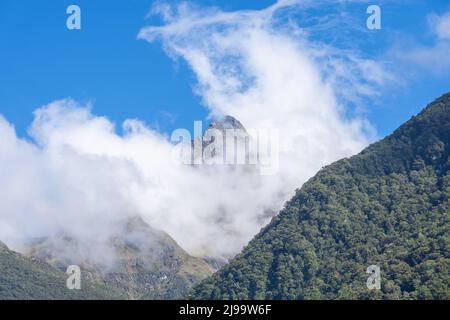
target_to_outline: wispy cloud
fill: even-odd
[[[318,5],[317,1],[287,1],[279,1],[266,9],[225,12],[216,8],[203,8],[184,3],[177,6],[157,5],[155,9],[164,19],[164,25],[144,27],[138,36],[151,42],[160,41],[169,55],[175,59],[184,59],[197,77],[196,91],[214,118],[229,114],[235,116],[248,128],[272,128],[280,131],[280,169],[277,175],[263,176],[241,169],[231,170],[221,167],[195,168],[171,162],[173,146],[168,139],[137,120],[125,121],[122,134],[117,134],[115,126],[106,118],[93,115],[88,107],[69,99],[54,102],[37,110],[30,134],[34,142],[18,139],[10,123],[0,119],[0,232],[6,238],[48,235],[61,229],[70,231],[82,239],[88,239],[100,234],[108,235],[112,221],[137,213],[153,226],[166,231],[191,253],[201,255],[228,256],[238,252],[283,205],[304,182],[323,166],[343,157],[358,153],[373,137],[372,127],[363,116],[347,117],[348,104],[376,93],[376,88],[384,83],[388,76],[378,61],[366,58],[356,49],[334,47],[312,36],[313,21],[304,26],[301,20],[291,19],[291,14]]]
[[[450,12],[447,12],[441,15],[438,15],[434,13],[429,15],[428,20],[429,18],[430,25],[439,39],[450,40]]]
[[[402,45],[397,46],[393,51],[395,58],[401,61],[409,63],[419,67],[423,70],[438,74],[442,74],[447,73],[450,69],[450,12],[445,12],[440,15],[434,13],[428,14],[428,19],[429,31],[432,35],[433,39],[433,44],[427,45],[416,43],[406,46]]]

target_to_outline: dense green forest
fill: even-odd
[[[370,146],[354,157],[342,160],[324,168],[298,190],[282,211],[250,243],[239,255],[217,273],[194,288],[189,298],[198,299],[449,299],[450,230],[449,215],[450,177],[450,93],[437,100],[385,139]],[[381,290],[369,290],[365,284],[370,275],[365,272],[369,265],[378,265],[381,270]]]

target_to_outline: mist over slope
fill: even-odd
[[[323,166],[336,160],[359,152],[374,137],[371,127],[364,116],[341,99],[344,94],[353,101],[371,94],[373,87],[383,82],[385,73],[376,61],[364,58],[357,52],[345,52],[314,41],[303,30],[312,30],[314,26],[299,26],[291,23],[290,12],[302,8],[302,4],[292,1],[280,1],[264,10],[226,12],[216,9],[197,8],[186,3],[166,9],[156,6],[155,11],[162,15],[163,25],[143,27],[138,37],[153,43],[158,40],[171,58],[185,60],[196,77],[195,91],[210,114],[208,120],[217,120],[226,115],[236,117],[248,131],[266,128],[279,132],[279,170],[270,176],[262,176],[256,171],[203,166],[201,170],[172,161],[174,144],[169,137],[153,129],[138,119],[130,119],[121,124],[116,124],[106,117],[95,114],[95,106],[68,98],[51,102],[37,109],[26,137],[18,137],[12,123],[0,116],[0,239],[19,251],[24,240],[39,237],[52,237],[65,231],[85,243],[86,257],[112,260],[102,243],[108,242],[115,222],[137,215],[154,228],[166,232],[190,255],[228,258],[236,254],[259,231],[293,194],[296,189]]]
[[[341,160],[326,167],[301,187],[278,215],[250,243],[235,259],[193,290],[191,297],[200,299],[450,299],[450,93],[439,98],[388,137],[370,146],[356,156]],[[370,265],[377,265],[381,271],[381,290],[368,290],[366,283],[369,276],[366,271]]]
[[[125,297],[109,287],[96,283],[90,281],[83,277],[81,290],[69,290],[66,286],[66,282],[68,275],[64,272],[52,267],[43,261],[30,259],[16,252],[9,250],[7,246],[0,242],[0,300],[4,299],[8,299],[12,300],[17,299],[21,300],[44,299],[63,299],[88,300],[121,299]]]
[[[105,249],[113,251],[108,255],[115,258],[111,261],[100,261],[96,259],[85,257],[86,248],[81,247],[85,244],[67,234],[52,238],[40,239],[29,246],[26,255],[36,259],[40,259],[57,268],[64,271],[71,265],[78,265],[86,279],[113,289],[127,299],[174,299],[182,297],[192,286],[213,273],[213,269],[203,260],[189,255],[168,235],[149,226],[139,217],[133,217],[120,223],[115,234],[109,239],[109,245],[105,244]]]

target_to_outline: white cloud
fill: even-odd
[[[445,12],[440,15],[433,13],[428,15],[429,27],[434,39],[434,43],[431,45],[427,45],[415,44],[406,46],[402,45],[394,50],[394,55],[401,61],[411,62],[425,70],[440,74],[446,74],[450,68],[450,12]]]
[[[343,157],[355,154],[371,140],[371,127],[363,117],[347,118],[343,101],[354,101],[365,95],[374,93],[373,87],[385,82],[386,76],[375,61],[363,59],[354,51],[344,51],[307,38],[308,30],[292,24],[284,14],[301,3],[295,1],[281,1],[262,11],[223,12],[217,9],[195,9],[186,4],[176,7],[158,7],[166,22],[163,26],[142,28],[139,36],[152,42],[159,38],[171,57],[185,59],[197,76],[198,84],[196,89],[213,117],[229,114],[235,116],[248,128],[274,128],[281,132],[280,171],[274,176],[261,176],[259,172],[213,167],[197,169],[171,162],[173,145],[163,136],[135,120],[124,122],[122,135],[118,134],[113,124],[107,118],[94,116],[88,107],[69,99],[54,102],[37,110],[30,131],[33,142],[17,138],[11,125],[4,119],[0,119],[0,224],[1,238],[11,243],[16,236],[25,237],[49,235],[61,229],[71,231],[82,239],[107,238],[112,222],[137,213],[153,226],[169,233],[188,251],[198,255],[229,256],[239,251],[282,206],[302,184],[323,166]],[[315,2],[301,2],[303,6]]]
[[[441,15],[441,16],[434,14],[429,15],[429,20],[431,25],[434,30],[435,33],[439,39],[450,39],[450,12],[447,12]]]

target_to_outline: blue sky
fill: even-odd
[[[158,16],[148,15],[154,1],[147,0],[105,1],[80,0],[72,1],[43,1],[1,0],[0,5],[0,113],[15,125],[19,136],[24,135],[33,118],[33,110],[54,100],[69,97],[82,102],[94,101],[93,113],[106,116],[119,124],[126,118],[138,118],[161,131],[168,132],[179,127],[192,128],[192,120],[203,119],[208,115],[208,110],[203,107],[200,99],[192,90],[196,81],[195,76],[183,61],[170,59],[159,42],[150,43],[136,38],[138,33],[143,26],[162,24]],[[424,1],[380,2],[382,10],[382,30],[362,34],[354,33],[343,33],[336,39],[344,44],[358,38],[358,46],[368,57],[385,56],[396,44],[405,42],[414,46],[432,46],[436,40],[429,27],[429,15],[434,12],[438,15],[450,10],[450,0]],[[366,99],[365,104],[368,119],[377,128],[379,136],[386,135],[421,109],[427,102],[450,90],[450,71],[432,72],[424,68],[405,67],[400,73],[404,78],[401,85],[390,85],[380,89],[380,95]],[[246,9],[263,9],[274,1],[196,1],[199,6],[216,6],[226,11]],[[73,3],[80,5],[82,12],[82,30],[70,31],[66,28],[66,7]],[[360,27],[365,27],[367,3],[344,6]],[[316,12],[318,16],[328,14],[325,10]],[[326,33],[317,33],[316,37],[327,37]]]

